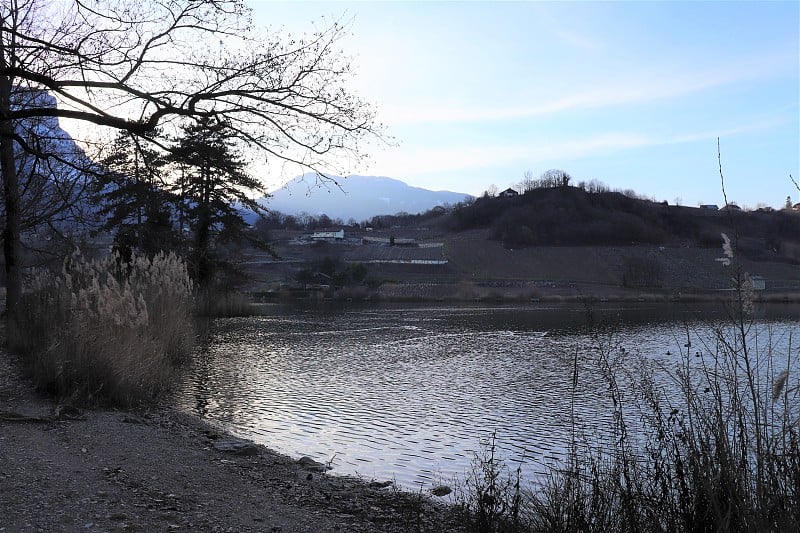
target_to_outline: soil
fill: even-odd
[[[37,394],[18,374],[8,355],[0,352],[0,532],[33,531],[168,531],[355,532],[458,531],[456,514],[432,495],[403,493],[386,484],[332,475],[314,461],[298,461],[256,445],[235,439],[189,415],[163,407],[134,410],[83,410],[61,405]]]
[[[424,231],[411,227],[372,231],[370,235],[376,237],[412,238],[422,243],[441,243],[446,264],[367,264],[368,279],[380,281],[378,289],[358,286],[315,296],[358,300],[377,299],[392,301],[508,301],[512,302],[581,300],[591,299],[621,301],[718,301],[728,298],[732,274],[718,260],[723,251],[717,246],[707,248],[689,244],[612,246],[534,246],[511,249],[492,237],[492,230],[486,228],[454,232],[432,226]],[[347,243],[319,243],[302,247],[290,244],[301,232],[275,230],[273,248],[284,261],[276,261],[262,252],[248,255],[247,269],[252,281],[242,291],[290,301],[314,296],[285,290],[295,285],[295,273],[302,267],[317,264],[327,257],[343,260],[357,248]],[[765,290],[758,293],[759,300],[780,302],[800,302],[800,271],[796,263],[785,258],[765,256],[755,260],[740,258],[744,270],[765,279]],[[359,250],[361,259],[380,259],[381,247]],[[640,282],[622,283],[632,269],[637,274],[654,274]]]

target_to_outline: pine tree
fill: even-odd
[[[170,205],[175,199],[165,187],[163,177],[166,161],[163,154],[144,145],[142,141],[123,131],[114,139],[108,154],[100,160],[104,171],[99,173],[92,191],[93,202],[101,207],[100,214],[104,219],[102,230],[114,232],[115,246],[124,258],[129,258],[133,248],[151,257],[161,250],[173,250],[178,242],[174,231]]]
[[[202,118],[184,128],[183,132],[169,158],[178,165],[181,178],[176,185],[176,192],[182,196],[182,210],[193,236],[192,264],[195,278],[200,287],[208,287],[220,262],[215,253],[215,245],[226,242],[248,239],[245,231],[248,227],[237,206],[248,208],[258,214],[262,214],[264,210],[248,193],[266,196],[267,192],[259,181],[245,172],[246,162],[237,149],[235,137],[226,122],[211,118]]]

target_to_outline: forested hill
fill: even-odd
[[[533,189],[517,196],[505,197],[483,197],[468,205],[461,205],[452,213],[453,229],[491,228],[493,237],[512,247],[539,245],[588,245],[607,246],[644,244],[719,247],[722,242],[721,234],[726,233],[732,240],[738,236],[739,250],[751,259],[782,260],[800,263],[800,213],[793,211],[766,211],[744,212],[735,207],[721,210],[675,206],[635,198],[616,192],[589,192],[581,188],[565,186]]]

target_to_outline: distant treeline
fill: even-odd
[[[380,215],[361,221],[357,221],[352,218],[346,222],[339,218],[332,218],[325,214],[316,216],[305,213],[294,215],[282,213],[278,211],[270,211],[254,223],[257,229],[267,231],[277,229],[308,231],[338,228],[347,228],[362,229],[368,227],[376,229],[386,229],[394,227],[404,227],[413,225],[426,220],[440,216],[453,210],[455,206],[436,207],[421,214],[413,214],[402,212],[391,215]]]

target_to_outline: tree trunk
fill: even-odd
[[[6,76],[0,76],[0,167],[2,171],[3,189],[6,217],[3,235],[6,281],[6,311],[9,324],[21,295],[21,276],[19,267],[20,231],[20,208],[18,179],[16,166],[14,158],[13,142],[14,127],[13,122],[10,118],[11,104],[12,80]],[[0,67],[5,66],[5,58],[0,49]]]
[[[210,204],[211,172],[210,168],[205,165],[201,170],[201,191],[198,208],[198,221],[196,231],[195,253],[197,273],[197,283],[201,289],[207,289],[210,284],[212,273],[212,267],[210,255],[210,239],[211,221]]]

